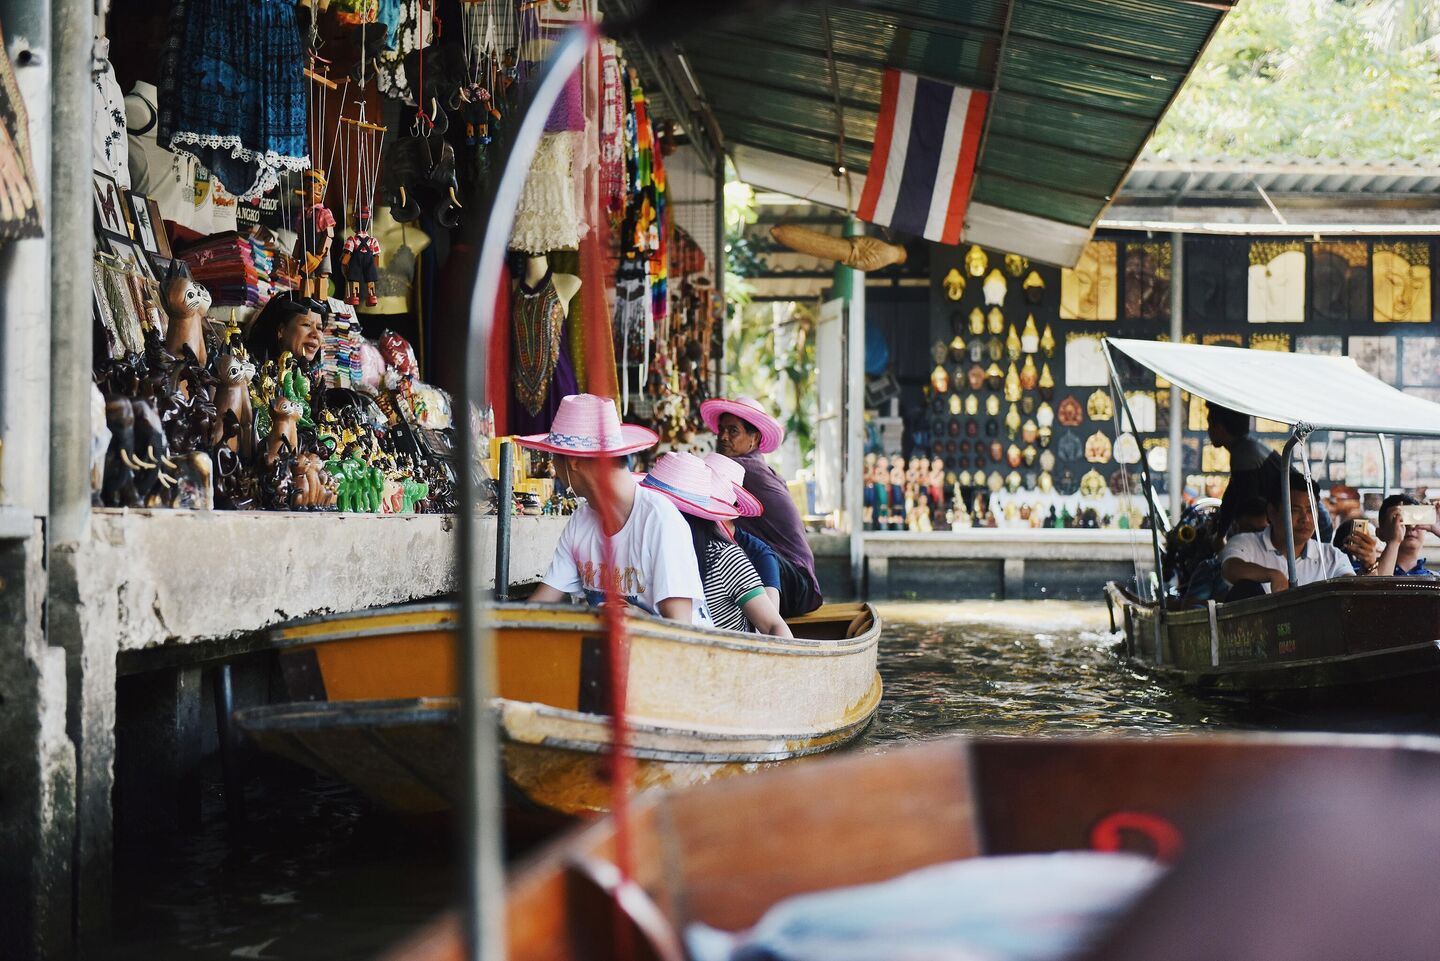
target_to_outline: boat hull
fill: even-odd
[[[1433,701],[1439,690],[1433,682],[1440,665],[1440,582],[1409,578],[1344,578],[1271,595],[1197,609],[1161,612],[1113,583],[1105,588],[1114,628],[1124,628],[1124,655],[1132,662],[1161,677],[1204,693],[1345,696],[1383,692],[1392,685]]]
[[[785,639],[688,627],[656,618],[628,616],[627,751],[636,760],[631,787],[637,791],[701,783],[839,747],[859,734],[872,718],[883,692],[876,664],[880,623],[869,605],[830,605],[790,623],[800,638]],[[278,630],[283,672],[295,703],[240,712],[236,719],[263,747],[352,782],[390,808],[410,812],[441,810],[456,803],[461,758],[456,727],[456,613],[453,605],[431,605],[317,619]],[[498,655],[499,693],[495,703],[511,786],[528,803],[568,815],[604,811],[609,803],[609,673],[604,625],[597,611],[513,603],[489,609]]]

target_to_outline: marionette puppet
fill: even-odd
[[[380,244],[370,232],[370,209],[362,206],[357,212],[357,230],[344,243],[341,264],[347,283],[346,304],[360,305],[363,291],[365,305],[371,307],[377,306],[378,259],[381,253]]]
[[[329,181],[324,171],[317,169],[307,171],[308,191],[307,202],[297,218],[295,226],[297,239],[294,256],[302,266],[301,296],[319,299],[325,296],[332,271],[331,249],[333,244],[336,222],[334,215],[324,203]]]

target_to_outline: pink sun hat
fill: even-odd
[[[710,520],[732,520],[738,516],[737,508],[714,496],[713,491],[717,485],[714,473],[701,459],[692,454],[681,452],[668,452],[660,458],[649,473],[640,478],[640,485],[656,491],[670,499],[683,513]]]
[[[736,508],[740,517],[755,517],[763,514],[763,505],[743,487],[745,469],[732,459],[717,452],[711,452],[705,456],[704,462],[711,470],[717,482],[715,492],[716,497]]]
[[[563,397],[548,433],[516,437],[517,442],[525,446],[577,457],[621,456],[650,448],[657,443],[659,435],[645,427],[621,423],[613,399],[591,394],[576,394]]]
[[[700,409],[702,420],[713,433],[719,434],[719,420],[722,414],[732,414],[759,430],[761,437],[758,449],[761,454],[775,451],[784,440],[785,432],[780,422],[766,411],[759,401],[749,397],[738,397],[733,399],[714,399],[703,402]]]

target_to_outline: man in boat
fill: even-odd
[[[549,569],[529,600],[553,604],[580,593],[592,605],[604,604],[607,585],[615,585],[626,602],[644,611],[687,624],[710,625],[690,529],[676,507],[661,492],[639,486],[625,464],[625,456],[654,446],[659,437],[647,428],[620,422],[613,400],[587,393],[563,397],[549,433],[518,437],[518,443],[554,454],[556,475],[587,502],[573,514],[562,533]],[[613,550],[613,563],[606,558],[605,542],[607,534]]]
[[[1384,576],[1440,577],[1440,572],[1429,569],[1421,554],[1427,533],[1440,534],[1440,508],[1431,508],[1428,524],[1403,524],[1401,516],[1401,506],[1421,506],[1421,501],[1408,494],[1401,493],[1388,496],[1382,503],[1379,513],[1379,536],[1386,544],[1377,562],[1377,574]]]
[[[1333,545],[1312,540],[1315,533],[1316,517],[1312,502],[1316,495],[1313,485],[1299,472],[1292,469],[1286,478],[1277,477],[1267,493],[1267,526],[1263,531],[1233,534],[1219,555],[1223,578],[1233,586],[1226,600],[1235,600],[1264,593],[1272,593],[1341,576],[1353,576],[1355,571],[1347,554]],[[1296,583],[1292,586],[1288,580],[1285,544],[1282,479],[1289,484],[1291,500],[1289,523],[1293,534],[1296,563]],[[1375,566],[1375,540],[1362,541],[1357,533],[1346,545],[1361,563],[1365,573],[1373,573]]]
[[[763,455],[777,450],[784,438],[784,427],[753,398],[742,397],[734,399],[712,399],[701,404],[701,417],[717,438],[717,450],[743,467],[745,472],[743,487],[761,504],[763,511],[759,516],[738,519],[737,528],[753,535],[771,546],[779,556],[781,569],[781,615],[787,618],[808,613],[819,607],[823,601],[814,567],[813,553],[806,538],[802,520],[785,482],[765,461]]]
[[[1216,532],[1221,538],[1229,536],[1240,506],[1255,497],[1264,497],[1271,486],[1277,483],[1283,472],[1281,455],[1251,435],[1251,416],[1207,401],[1208,413],[1207,434],[1214,447],[1226,449],[1230,456],[1230,478],[1222,497],[1216,524]]]

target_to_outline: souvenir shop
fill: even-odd
[[[591,11],[585,3],[434,0],[194,0],[176,5],[114,0],[100,49],[109,53],[95,86],[94,245],[95,396],[94,499],[98,506],[384,513],[451,512],[456,508],[455,432],[464,420],[454,401],[486,188],[506,160],[513,123],[555,35]],[[715,290],[714,178],[669,121],[653,117],[642,77],[613,42],[598,41],[550,117],[522,196],[491,344],[487,407],[476,415],[492,456],[474,468],[495,479],[500,436],[544,431],[564,394],[585,390],[615,397],[627,417],[680,440],[697,430],[699,405],[719,378],[720,299]],[[525,455],[517,461],[517,506],[524,514],[562,513],[574,507],[556,493],[544,458]]]
[[[1119,372],[1136,431],[1114,401],[1101,337],[1169,339],[1173,256],[1171,237],[1101,231],[1073,269],[1056,269],[981,246],[932,247],[928,324],[917,324],[914,311],[875,305],[869,315],[890,341],[898,445],[873,449],[865,462],[868,530],[956,530],[976,527],[1134,529],[1148,524],[1142,491],[1142,459],[1160,495],[1168,495],[1171,458],[1180,457],[1184,501],[1222,494],[1228,474],[1228,452],[1208,442],[1206,405],[1182,392],[1180,409],[1172,410],[1170,384],[1123,367]],[[1440,341],[1433,337],[1432,238],[1412,236],[1307,237],[1186,235],[1183,252],[1183,337],[1188,342],[1352,357],[1371,374],[1416,396],[1440,400]],[[1306,448],[1312,474],[1333,499],[1380,488],[1384,474],[1408,488],[1440,485],[1440,450],[1428,439],[1376,440],[1317,434]],[[1260,419],[1255,434],[1279,451],[1287,435],[1282,425]],[[1171,450],[1171,421],[1181,418],[1181,447]]]

